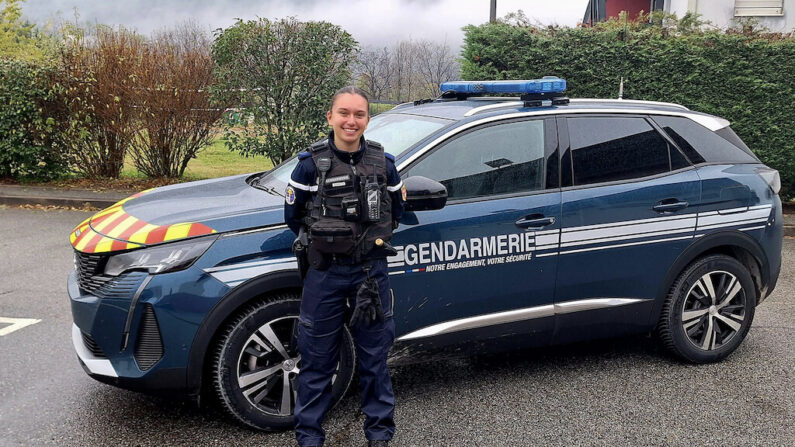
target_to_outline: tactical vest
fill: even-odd
[[[387,175],[384,149],[380,144],[368,140],[362,157],[357,164],[350,164],[340,159],[331,148],[326,139],[311,146],[310,151],[317,170],[317,192],[307,204],[306,220],[310,242],[310,249],[325,254],[335,254],[354,257],[358,259],[369,254],[375,246],[375,241],[380,238],[386,243],[391,238],[393,226],[391,199],[387,189]],[[330,168],[323,174],[321,167],[327,165],[330,160]]]

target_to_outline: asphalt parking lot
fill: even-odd
[[[701,366],[683,364],[664,354],[650,337],[633,337],[480,358],[443,361],[392,369],[397,402],[396,419],[398,430],[392,445],[398,446],[657,445],[795,445],[795,311],[792,298],[795,293],[795,239],[784,240],[784,265],[776,291],[758,308],[753,326],[743,345],[723,363]],[[261,433],[239,426],[213,407],[196,407],[193,403],[143,395],[118,389],[96,382],[83,373],[70,344],[71,317],[64,283],[73,263],[67,236],[71,229],[91,213],[61,210],[42,211],[0,206],[0,299],[0,445],[119,445],[142,446],[167,445],[294,445],[293,432]],[[361,427],[363,420],[356,393],[350,393],[328,417],[328,446],[364,445]],[[15,323],[19,329],[6,330]]]

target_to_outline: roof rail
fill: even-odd
[[[570,102],[574,104],[579,103],[600,103],[623,104],[652,105],[672,107],[684,110],[691,110],[682,105],[673,103],[653,101],[618,99],[607,99],[585,98],[580,99],[570,99]]]
[[[405,102],[397,105],[391,109],[389,110],[395,110],[397,109],[415,105],[414,102]]]
[[[523,106],[523,101],[516,101],[515,98],[507,98],[513,100],[509,102],[502,102],[473,108],[464,114],[465,117],[469,117],[478,113],[490,110],[508,107]]]

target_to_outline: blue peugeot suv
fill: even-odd
[[[445,83],[441,99],[404,104],[371,119],[366,135],[392,153],[407,189],[407,210],[391,242],[399,252],[388,260],[397,339],[389,359],[394,365],[452,353],[473,354],[653,331],[673,354],[693,364],[719,361],[738,347],[750,328],[756,307],[774,290],[781,266],[782,222],[779,173],[762,164],[723,119],[668,103],[626,100],[566,99],[564,79],[546,78],[534,81]],[[291,159],[271,171],[169,186],[141,192],[85,220],[69,236],[75,250],[75,269],[67,279],[73,317],[73,344],[82,366],[92,378],[121,387],[198,397],[203,391],[215,394],[222,407],[243,423],[261,429],[290,428],[295,398],[294,380],[301,366],[296,341],[301,282],[291,247],[295,236],[283,222],[283,193],[297,159]],[[333,386],[334,399],[339,401],[352,380],[356,360],[350,334],[346,331]],[[520,97],[489,97],[496,93],[516,94]]]

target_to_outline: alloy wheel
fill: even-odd
[[[300,370],[300,355],[298,351],[298,327],[299,321],[296,316],[287,316],[269,321],[258,328],[246,341],[238,359],[237,382],[242,393],[250,404],[269,414],[281,416],[292,416],[297,396],[297,377]],[[340,364],[338,362],[332,380],[333,385],[339,372]]]
[[[682,314],[682,327],[689,341],[696,347],[702,350],[711,351],[722,347],[734,337],[741,328],[746,315],[746,294],[740,282],[735,275],[725,271],[712,271],[701,276],[688,291],[683,303]]]

